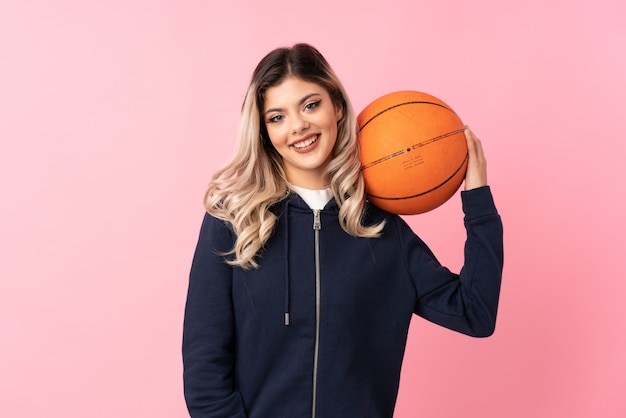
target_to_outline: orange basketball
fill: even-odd
[[[443,204],[458,190],[464,179],[468,161],[468,151],[464,132],[465,126],[455,112],[444,102],[428,94],[414,91],[398,91],[383,96],[370,103],[358,116],[362,171],[365,181],[367,198],[373,204],[384,210],[397,214],[417,214],[429,211]]]

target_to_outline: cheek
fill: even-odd
[[[275,127],[268,127],[266,131],[270,141],[274,147],[278,147],[282,141],[281,139],[283,136],[280,131],[280,130]]]
[[[337,126],[335,126],[331,128],[331,135],[333,139],[332,149],[333,154],[337,154],[340,146],[339,144],[338,131],[339,131]]]
[[[287,144],[287,140],[283,136],[277,135],[274,133],[270,134],[268,131],[269,140],[270,144],[268,146],[272,148],[272,151],[282,158],[285,158],[289,151],[289,148]]]
[[[336,123],[332,125],[330,129],[331,129],[331,132],[336,142],[338,138],[338,127],[337,123]]]

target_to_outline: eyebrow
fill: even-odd
[[[298,102],[298,106],[300,106],[304,104],[307,100],[314,96],[321,96],[321,94],[319,93],[311,93],[306,95]],[[266,115],[273,112],[279,112],[283,110],[282,108],[269,108],[271,109],[267,109],[264,113],[264,115]]]

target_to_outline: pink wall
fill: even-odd
[[[209,176],[230,154],[242,96],[254,64],[271,48],[304,40],[319,47],[342,77],[358,110],[382,94],[401,89],[423,90],[448,101],[483,140],[489,162],[491,183],[505,223],[507,260],[497,333],[490,339],[474,340],[417,320],[412,324],[396,418],[609,417],[626,416],[626,335],[626,313],[622,304],[626,283],[624,176],[626,71],[626,6],[622,0],[545,1],[335,1],[299,2],[211,1],[25,0],[0,3],[0,175],[2,187],[0,223],[0,417],[183,417],[180,346],[182,316],[188,270],[202,214],[201,197]],[[408,219],[445,263],[459,268],[463,237],[458,195],[438,210]]]

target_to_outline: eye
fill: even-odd
[[[275,115],[271,117],[267,120],[267,123],[277,123],[283,120],[285,118],[281,115]]]
[[[318,107],[321,101],[322,100],[318,100],[316,101],[310,102],[305,105],[304,108],[306,110],[312,110]]]

